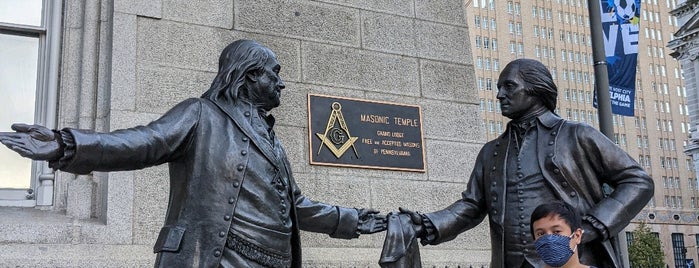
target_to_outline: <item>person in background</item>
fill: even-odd
[[[580,263],[579,256],[579,246],[581,243],[584,232],[581,227],[581,218],[578,212],[572,207],[562,202],[554,202],[540,205],[536,207],[530,218],[531,228],[531,232],[535,240],[534,244],[538,255],[547,267],[580,268],[592,267]]]

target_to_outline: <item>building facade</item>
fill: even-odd
[[[687,94],[687,104],[689,108],[689,120],[691,125],[689,142],[684,148],[685,154],[692,158],[695,171],[699,171],[699,132],[697,132],[697,126],[699,123],[699,81],[697,76],[699,73],[699,40],[699,1],[693,0],[687,1],[679,1],[678,6],[671,11],[671,15],[675,16],[678,22],[679,28],[674,35],[675,39],[668,43],[668,47],[674,51],[670,55],[680,62],[683,71]],[[699,245],[699,239],[695,233],[695,239],[694,249]]]
[[[684,154],[684,148],[690,144],[690,129],[695,128],[689,113],[696,104],[685,86],[686,73],[679,61],[670,56],[672,51],[666,47],[679,27],[678,20],[669,12],[683,5],[674,0],[642,0],[638,46],[638,66],[636,72],[636,95],[634,117],[613,116],[614,138],[617,144],[638,160],[655,180],[655,197],[618,238],[627,242],[626,234],[632,232],[639,221],[646,221],[661,240],[666,262],[671,267],[684,267],[686,259],[699,260],[696,244],[699,238],[699,187],[692,158]],[[531,58],[543,62],[551,71],[559,90],[558,114],[569,120],[584,122],[595,127],[599,125],[597,110],[593,107],[594,79],[588,8],[587,0],[565,0],[507,1],[473,0],[468,2],[467,15],[469,22],[473,55],[482,121],[488,141],[504,131],[508,120],[500,115],[496,85],[499,72],[509,61],[519,58]],[[623,259],[628,263],[628,257],[625,251]]]
[[[70,127],[106,131],[146,124],[186,98],[201,96],[216,75],[218,55],[228,43],[241,38],[258,40],[277,53],[287,87],[282,94],[282,106],[272,112],[277,118],[276,134],[285,145],[298,183],[308,198],[349,207],[373,207],[387,214],[400,206],[421,211],[441,209],[460,197],[477,152],[485,141],[480,123],[474,74],[464,2],[460,0],[362,1],[263,0],[259,1],[220,0],[208,1],[156,0],[146,1],[122,0],[9,1],[12,5],[0,7],[0,82],[17,82],[0,86],[3,99],[0,103],[0,131],[8,131],[11,122],[34,122],[54,128]],[[131,171],[77,175],[52,171],[43,163],[32,163],[8,153],[0,163],[0,267],[151,267],[154,261],[153,246],[164,221],[169,188],[166,165]],[[311,93],[421,106],[427,172],[413,172],[309,165],[307,94]],[[302,233],[304,267],[377,267],[384,234],[366,235],[352,241],[330,239],[325,235]],[[480,226],[450,243],[422,249],[423,265],[445,267],[487,266],[490,258],[488,226]]]

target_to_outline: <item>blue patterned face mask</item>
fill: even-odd
[[[549,234],[541,236],[540,238],[536,240],[535,245],[536,250],[540,258],[548,265],[554,267],[560,267],[566,264],[573,254],[577,246],[573,249],[570,248],[570,241],[574,234],[574,233],[569,236],[554,234]]]

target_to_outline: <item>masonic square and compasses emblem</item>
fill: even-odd
[[[322,141],[318,150],[318,155],[325,146],[339,159],[350,147],[352,147],[356,157],[359,158],[357,151],[354,144],[358,137],[352,137],[350,133],[341,111],[342,107],[339,102],[333,102],[331,106],[332,110],[324,133],[315,133],[318,138]]]

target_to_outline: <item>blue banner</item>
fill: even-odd
[[[634,107],[636,72],[638,48],[640,12],[640,0],[600,0],[602,27],[604,31],[604,42],[609,82],[609,92],[611,101],[612,113],[627,116],[634,116]],[[593,107],[597,107],[596,97]]]

